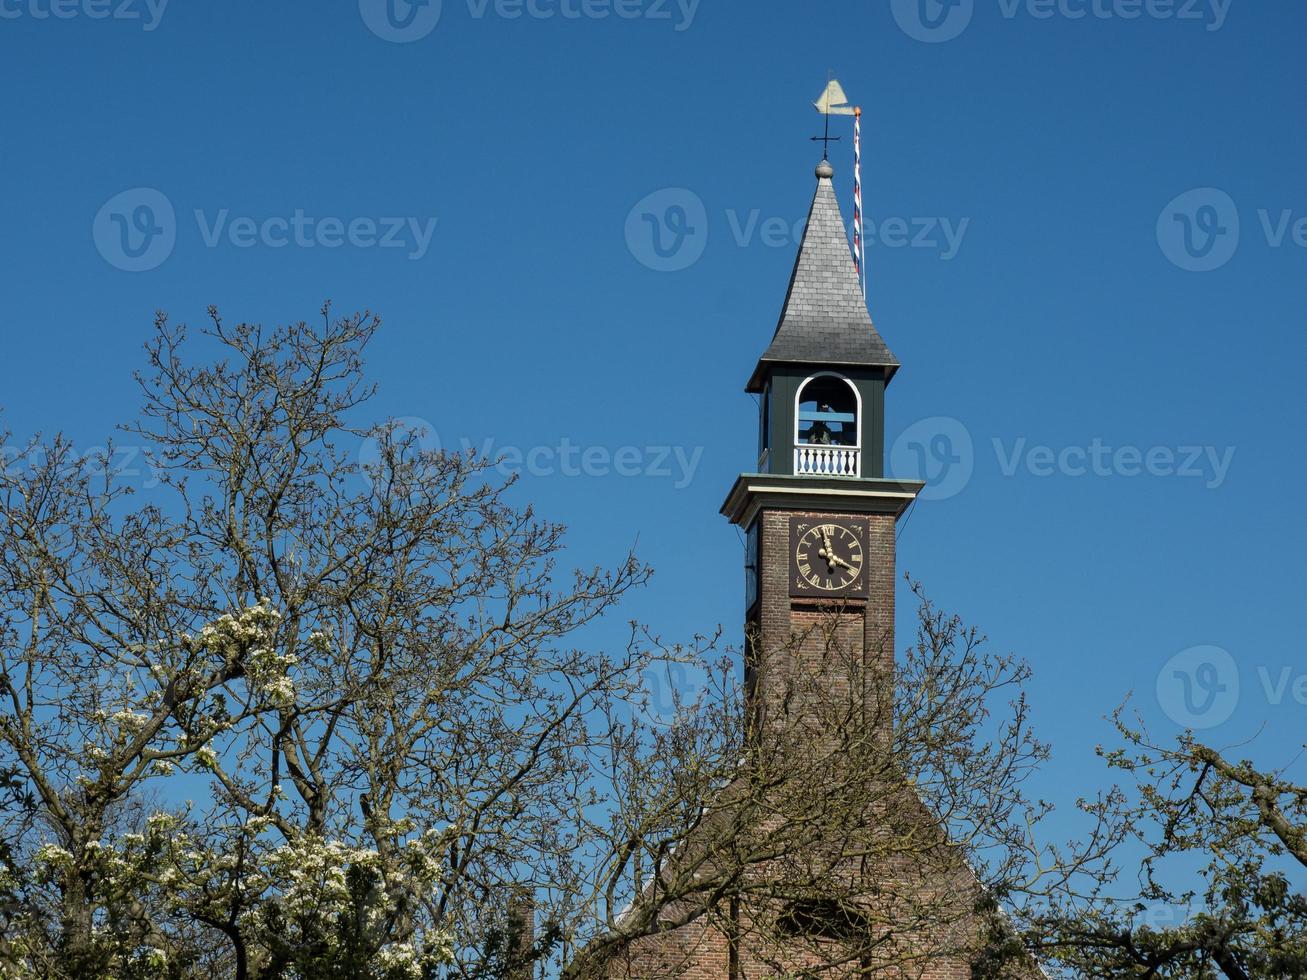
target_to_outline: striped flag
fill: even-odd
[[[853,137],[854,159],[853,179],[854,183],[853,230],[853,253],[856,269],[862,286],[864,301],[867,293],[863,231],[861,175],[860,129],[861,109],[858,107],[854,109],[854,133]]]

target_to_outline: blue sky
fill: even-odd
[[[7,99],[0,153],[0,273],[4,419],[19,434],[61,429],[94,446],[138,404],[132,380],[155,308],[198,325],[213,302],[232,320],[310,319],[327,297],[342,311],[370,306],[387,321],[369,363],[382,388],[374,414],[427,419],[447,448],[473,444],[520,460],[523,496],[572,527],[572,557],[583,565],[637,545],[658,576],[627,610],[672,638],[741,624],[742,542],[716,511],[735,475],[753,464],[756,404],[741,388],[774,327],[812,187],[819,119],[810,106],[832,69],[864,112],[864,188],[873,318],[904,366],[887,394],[892,473],[933,482],[900,531],[900,561],[936,598],[1033,663],[1035,720],[1058,754],[1041,785],[1062,805],[1107,779],[1091,750],[1112,735],[1103,717],[1130,692],[1162,737],[1193,721],[1222,746],[1260,735],[1244,753],[1271,767],[1293,759],[1307,709],[1307,652],[1296,619],[1303,606],[1303,401],[1307,138],[1294,107],[1306,81],[1307,7],[1237,0],[988,0],[782,3],[775,0],[445,0],[426,4],[123,0],[0,0],[0,73]],[[847,120],[831,155],[847,219],[851,200]],[[908,640],[912,608],[902,603],[900,643]],[[645,213],[663,221],[657,249]]]

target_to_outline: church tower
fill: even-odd
[[[837,616],[839,634],[863,667],[889,677],[894,656],[895,524],[924,484],[887,478],[884,473],[885,390],[900,365],[869,317],[833,187],[831,166],[825,158],[816,168],[817,186],[775,334],[745,385],[761,401],[757,471],[740,475],[729,492],[721,512],[746,533],[746,682],[756,723],[767,724],[790,673],[822,657],[817,625]],[[882,705],[881,725],[889,725],[888,705]]]
[[[889,980],[973,980],[980,975],[1026,980],[1041,976],[1032,961],[1023,960],[998,974],[989,971],[990,940],[1002,933],[973,870],[948,839],[947,828],[921,799],[897,747],[894,720],[895,525],[924,485],[884,474],[885,389],[900,366],[869,317],[834,192],[830,163],[817,165],[815,193],[775,333],[746,383],[761,405],[756,469],[738,476],[720,511],[746,533],[745,753],[735,776],[695,809],[684,835],[659,861],[628,913],[647,930],[607,963],[607,980],[773,980],[780,977],[883,977]]]

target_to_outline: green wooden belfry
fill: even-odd
[[[817,185],[776,332],[749,379],[746,391],[762,396],[758,472],[772,475],[878,479],[884,475],[884,390],[900,364],[871,323],[832,183],[833,169],[825,159],[816,168]]]

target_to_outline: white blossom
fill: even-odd
[[[211,769],[216,768],[218,761],[217,755],[213,748],[207,745],[201,747],[194,753],[194,757],[198,763],[206,768]]]

